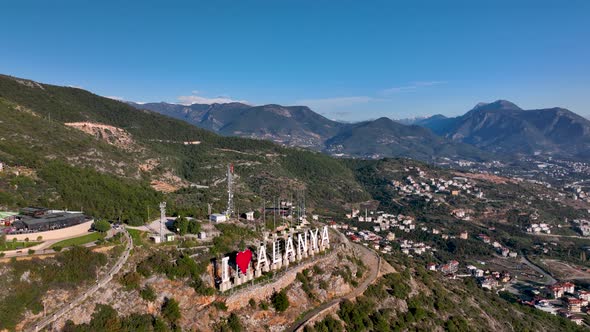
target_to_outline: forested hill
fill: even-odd
[[[155,216],[158,200],[163,196],[151,187],[170,192],[165,195],[171,208],[190,215],[204,215],[208,203],[213,203],[214,209],[220,211],[225,207],[224,180],[227,163],[234,163],[237,176],[237,207],[243,210],[263,205],[261,196],[270,201],[275,197],[293,197],[298,191],[305,190],[309,207],[339,209],[347,202],[370,199],[353,177],[352,172],[339,161],[318,153],[282,147],[267,141],[221,136],[193,126],[185,122],[145,110],[138,110],[122,102],[98,96],[82,89],[55,86],[7,76],[0,76],[0,159],[10,168],[23,167],[27,170],[16,177],[14,172],[5,172],[0,179],[0,184],[5,193],[0,196],[0,205],[5,208],[16,208],[23,205],[36,204],[57,208],[83,208],[89,213],[110,218],[134,219],[134,224],[146,220],[148,212]],[[129,193],[142,199],[128,201],[124,197]],[[196,189],[194,185],[209,186],[209,189]]]

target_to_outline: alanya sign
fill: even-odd
[[[297,264],[302,260],[324,251],[329,247],[329,236],[328,227],[324,226],[320,234],[320,229],[306,229],[296,233],[292,230],[280,237],[274,234],[272,239],[265,239],[257,248],[255,258],[257,259],[253,262],[254,255],[250,249],[239,252],[235,255],[235,261],[230,262],[230,256],[226,256],[221,259],[220,271],[217,283],[220,291],[224,292],[236,286],[260,277],[263,273],[278,270],[291,264]],[[232,273],[229,272],[231,267]]]

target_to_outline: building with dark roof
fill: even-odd
[[[49,210],[41,208],[26,208],[21,210],[21,214],[17,221],[13,222],[12,226],[14,227],[17,233],[30,232],[37,232],[53,230],[73,226],[84,222],[88,219],[83,213],[53,212],[49,212]]]

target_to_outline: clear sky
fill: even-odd
[[[253,104],[276,103],[287,105],[304,104],[330,118],[353,121],[384,116],[399,118],[433,114],[458,115],[472,108],[477,102],[507,99],[525,108],[561,106],[583,115],[590,115],[590,1],[439,1],[325,1],[321,0],[225,1],[89,1],[5,0],[0,3],[0,73],[61,85],[78,86],[101,95],[141,102],[160,101],[189,103],[237,100]]]

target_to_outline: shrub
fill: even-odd
[[[125,287],[128,290],[134,289],[138,289],[141,278],[140,274],[134,271],[126,274],[121,278],[121,282]]]
[[[225,311],[228,309],[227,305],[223,302],[219,301],[215,301],[214,303],[213,301],[213,305],[216,309],[220,310]]]
[[[276,292],[272,295],[271,300],[271,302],[273,306],[277,312],[282,312],[286,310],[289,306],[289,300],[287,295],[285,291],[281,290],[280,292]]]
[[[268,302],[264,301],[261,301],[259,304],[260,309],[263,310],[267,310],[269,309],[269,305]]]
[[[231,313],[229,317],[228,316],[227,324],[231,331],[236,332],[241,332],[243,329],[241,322],[239,318],[235,313]]]
[[[177,321],[181,318],[181,313],[180,311],[178,302],[172,298],[168,299],[166,299],[162,307],[162,316],[170,322],[173,323]]]
[[[319,275],[324,274],[324,270],[318,265],[315,265],[314,264],[313,269],[314,274]]]
[[[255,308],[256,306],[256,301],[252,298],[251,298],[248,303],[249,303],[249,304],[251,308]]]
[[[147,286],[140,291],[140,295],[142,298],[143,299],[150,302],[154,301],[157,297],[154,291],[150,286]]]

